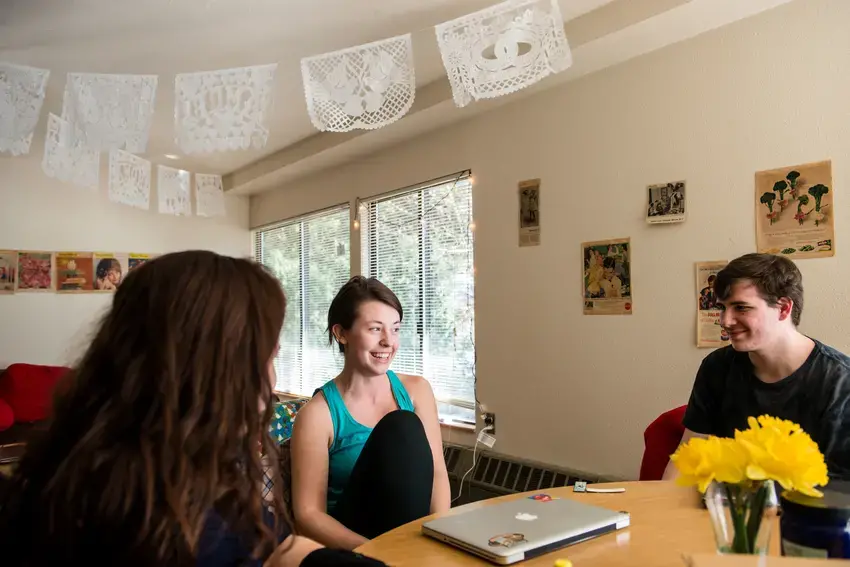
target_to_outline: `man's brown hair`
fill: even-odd
[[[796,264],[786,257],[770,254],[750,253],[733,260],[718,274],[713,287],[718,298],[725,301],[730,295],[734,284],[742,282],[748,282],[755,286],[762,298],[771,306],[776,306],[781,298],[788,298],[793,302],[791,318],[794,325],[799,326],[803,307],[803,289],[802,276]]]
[[[287,304],[279,282],[256,263],[203,251],[187,251],[158,257],[131,271],[119,287],[85,354],[57,391],[52,420],[43,437],[30,445],[8,489],[0,498],[0,542],[10,566],[55,564],[64,559],[74,563],[95,552],[105,564],[193,566],[201,549],[203,528],[213,514],[258,557],[274,548],[278,539],[264,520],[262,450],[276,463],[277,448],[268,431],[274,408],[268,363],[276,350]],[[278,471],[273,469],[276,526],[285,520]]]

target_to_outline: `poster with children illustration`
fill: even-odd
[[[155,255],[151,254],[146,254],[130,253],[128,260],[128,272],[142,265],[148,261],[156,257]]]
[[[631,315],[633,308],[630,263],[630,238],[581,243],[581,248],[583,263],[582,289],[585,315]]]
[[[836,214],[834,207],[834,190],[830,160],[758,172],[755,176],[756,238],[758,252],[784,255],[794,259],[833,257],[835,248],[834,221]]]
[[[684,222],[686,218],[685,188],[685,181],[677,181],[663,184],[651,185],[647,186],[647,212],[646,221],[650,224],[664,224]]]
[[[17,252],[6,250],[0,250],[0,294],[9,294],[14,293],[15,287],[15,279],[17,259]]]
[[[714,288],[714,283],[718,273],[729,263],[725,261],[695,262],[696,270],[697,348],[716,348],[727,345],[730,338],[722,328],[720,323],[721,307],[717,300]]]
[[[129,255],[106,252],[96,252],[94,255],[94,269],[95,273],[94,290],[98,292],[115,292],[123,280],[124,275],[129,271]]]
[[[94,277],[93,254],[89,252],[57,252],[55,257],[56,275],[56,292],[61,293],[69,293],[90,292],[94,290]]]
[[[54,287],[53,282],[53,261],[54,257],[52,252],[20,251],[17,257],[17,286],[16,290],[20,292],[46,292],[53,291]]]

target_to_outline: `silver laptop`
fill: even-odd
[[[630,518],[629,513],[613,511],[568,499],[561,499],[542,494],[486,506],[425,522],[421,531],[426,535],[498,564],[511,564],[551,552],[561,548],[609,533],[629,526]]]

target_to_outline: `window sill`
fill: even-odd
[[[457,421],[450,418],[445,419],[441,418],[440,423],[441,428],[444,428],[471,432],[475,432],[476,428],[475,424],[470,423],[463,421]],[[301,395],[280,391],[274,391],[273,393],[282,401],[294,400],[299,399],[303,399],[308,396]]]
[[[282,401],[295,400],[300,399],[309,398],[309,396],[301,395],[280,391],[275,391],[272,392],[276,396]]]
[[[441,428],[453,429],[471,432],[475,432],[476,428],[475,424],[468,423],[464,422],[452,421],[448,421],[440,420],[440,424]]]

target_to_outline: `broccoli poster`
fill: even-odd
[[[714,261],[712,262],[696,262],[696,269],[697,348],[715,348],[725,346],[729,342],[729,337],[720,325],[720,305],[715,294],[714,285],[718,272],[724,268],[728,263],[727,261]]]
[[[830,257],[834,255],[834,189],[832,179],[831,160],[758,172],[755,176],[756,224],[757,247],[759,252],[785,255],[795,259]]]
[[[630,260],[631,250],[629,238],[581,243],[583,261],[582,280],[584,314],[593,315],[632,315],[632,290]]]

